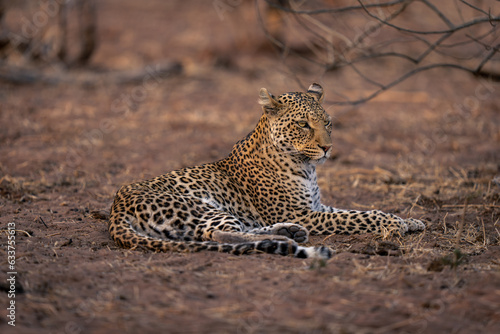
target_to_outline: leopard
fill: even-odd
[[[323,245],[313,246],[307,244],[310,235],[327,235],[363,233],[388,234],[396,233],[402,236],[409,232],[423,231],[426,225],[421,221],[413,218],[404,218],[377,210],[365,211],[339,209],[322,203],[317,178],[316,167],[330,158],[332,150],[332,119],[323,107],[324,91],[320,84],[312,83],[306,92],[291,92],[276,96],[263,87],[258,94],[262,114],[254,130],[235,144],[227,157],[218,161],[172,171],[157,177],[123,186],[116,193],[109,218],[108,229],[112,240],[120,247],[132,249],[138,248],[156,252],[185,252],[214,251],[238,255],[254,253],[264,253],[303,258],[331,258],[335,251]]]

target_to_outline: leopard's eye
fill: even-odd
[[[298,121],[297,124],[299,127],[304,128],[309,128],[309,126],[307,122],[305,121]]]
[[[324,123],[325,126],[327,127],[331,125],[331,121],[329,120],[325,120]]]

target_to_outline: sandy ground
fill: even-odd
[[[182,74],[150,75],[149,79],[125,85],[99,81],[87,87],[77,83],[18,85],[0,82],[0,267],[0,333],[135,333],[139,332],[196,333],[499,333],[500,325],[500,185],[494,180],[500,173],[500,85],[451,70],[437,70],[419,75],[361,106],[335,106],[338,95],[360,96],[370,88],[344,71],[323,75],[315,67],[299,69],[294,78],[260,33],[238,25],[250,26],[254,20],[252,6],[244,4],[219,16],[210,2],[142,1],[100,1],[99,18],[100,46],[88,69],[81,71],[125,70],[174,60],[183,66]],[[261,254],[238,257],[219,253],[160,254],[120,249],[108,238],[106,216],[119,185],[155,176],[171,170],[224,158],[235,142],[252,130],[261,115],[256,102],[259,88],[265,87],[275,94],[304,89],[295,79],[306,85],[318,80],[326,90],[325,107],[334,118],[335,155],[317,170],[324,203],[339,207],[363,210],[378,209],[425,221],[426,232],[388,238],[370,235],[314,237],[310,245],[325,244],[338,251],[327,263]],[[8,325],[10,280],[7,247],[9,228],[15,232],[15,327]],[[392,64],[382,63],[370,70],[382,74]]]

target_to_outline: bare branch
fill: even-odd
[[[448,48],[452,48],[469,44],[475,42],[484,46],[487,46],[487,44],[482,42],[481,40],[491,35],[496,32],[496,28],[492,26],[492,29],[485,33],[476,37],[473,36],[467,33],[464,35],[470,39],[471,40],[467,40],[451,44],[441,44],[441,47]]]
[[[500,74],[490,73],[485,68],[488,64],[496,59],[500,46],[497,41],[498,37],[498,29],[494,22],[500,22],[500,16],[493,16],[491,12],[472,5],[465,0],[455,0],[456,9],[459,13],[459,20],[452,20],[447,12],[451,8],[432,0],[419,0],[427,9],[426,15],[436,16],[435,20],[424,20],[431,23],[420,30],[403,27],[401,23],[396,23],[395,19],[413,5],[417,1],[393,1],[382,3],[366,3],[362,0],[355,0],[359,5],[309,10],[304,8],[309,2],[300,3],[302,7],[264,0],[271,7],[277,9],[284,15],[293,15],[302,29],[324,43],[319,45],[306,39],[303,43],[309,50],[309,56],[305,53],[302,45],[299,56],[310,62],[324,65],[325,73],[342,68],[349,68],[367,83],[376,86],[376,90],[367,96],[354,101],[338,101],[333,104],[348,105],[363,103],[415,75],[432,69],[449,68],[468,72],[476,76],[487,77],[493,80],[500,80]],[[392,77],[377,78],[367,69],[370,61],[377,59],[392,59],[404,60],[408,69],[402,74],[391,74]],[[294,55],[296,50],[274,39],[273,43],[282,51],[282,57]],[[338,22],[341,17],[347,17],[359,26],[354,29],[347,24],[348,30]],[[329,21],[325,18],[313,18],[312,14],[335,14],[335,20]],[[336,55],[336,58],[324,58],[324,52]],[[441,23],[446,24],[446,29],[438,28]],[[367,16],[358,15],[352,20],[354,12]],[[346,40],[350,34],[354,34],[351,40]],[[382,12],[381,8],[388,8],[388,12]],[[483,23],[490,23],[490,29]],[[350,13],[349,17],[340,13]],[[477,17],[478,11],[482,16]]]
[[[434,43],[430,45],[428,49],[417,58],[417,63],[419,63],[428,55],[433,51],[444,41],[450,37],[453,33],[446,33]]]
[[[275,46],[282,51],[280,56],[284,59],[287,54],[293,54],[307,61],[323,67],[322,63],[311,58],[305,56],[291,49],[285,44],[276,38],[266,29],[264,21],[262,14],[259,10],[257,0],[255,4],[257,14],[257,18],[260,25],[267,39]]]
[[[168,77],[172,77],[181,74],[183,70],[182,65],[177,62],[164,62],[159,64],[145,66],[144,68],[120,71],[94,72],[87,72],[83,74],[75,74],[67,71],[54,74],[48,74],[43,71],[32,69],[27,69],[14,66],[9,66],[0,64],[0,80],[7,81],[16,84],[29,84],[37,82],[53,85],[70,83],[88,87],[93,87],[102,83],[125,84],[143,82],[144,78],[151,75],[153,69],[156,77],[164,79]]]
[[[459,0],[459,1],[467,6],[468,6],[484,14],[489,17],[491,14],[487,12],[486,12],[480,8],[478,8],[478,7],[471,4],[466,1],[462,0]]]
[[[379,22],[377,26],[373,27],[371,27],[358,37],[352,44],[351,48],[358,46],[362,41],[375,31],[380,29],[383,25],[383,23]],[[409,3],[405,2],[400,8],[389,16],[385,21],[389,22],[395,18],[403,12],[406,8]]]
[[[447,24],[450,29],[454,29],[455,27],[453,23],[440,11],[438,10],[436,6],[433,5],[433,4],[426,0],[421,0],[421,2],[422,2],[428,6],[432,10]]]
[[[485,23],[500,22],[500,16],[491,17],[485,18],[478,18],[467,22],[459,26],[454,27],[453,29],[443,30],[422,31],[418,30],[414,30],[400,27],[390,23],[386,21],[371,13],[361,0],[357,0],[365,11],[369,16],[386,25],[399,31],[405,32],[413,34],[432,35],[452,33],[481,23]]]
[[[58,17],[59,21],[60,35],[60,42],[59,49],[57,53],[58,58],[63,62],[67,61],[66,60],[67,54],[67,44],[68,40],[67,35],[68,28],[67,19],[68,12],[67,9],[67,5],[66,3],[62,3],[59,8]]]
[[[93,0],[80,0],[79,6],[80,16],[80,40],[81,44],[80,53],[77,58],[76,61],[77,64],[85,64],[89,60],[93,53],[95,49],[96,45],[96,30],[97,32],[96,23],[97,20],[96,15],[96,11],[95,4]]]
[[[472,69],[456,64],[442,63],[425,66],[419,67],[412,70],[399,77],[388,84],[383,86],[379,89],[371,94],[363,98],[353,101],[349,101],[333,102],[332,105],[356,105],[364,103],[374,98],[382,93],[387,90],[401,83],[416,74],[422,72],[438,68],[451,68],[460,70],[468,72],[473,74],[477,76],[486,77],[498,80],[500,78],[500,74],[496,74],[483,72]]]
[[[481,62],[476,69],[475,72],[476,73],[480,72],[485,64],[492,58],[495,53],[499,51],[500,45],[500,44],[496,44],[498,45],[495,45]]]
[[[365,80],[370,83],[374,85],[379,87],[381,89],[385,88],[384,87],[384,85],[371,79],[365,75],[353,64],[351,64],[351,68],[360,76]]]
[[[271,0],[265,0],[268,5],[282,11],[300,15],[303,14],[312,15],[323,14],[327,13],[331,14],[347,12],[355,10],[360,10],[364,8],[361,6],[348,6],[344,7],[334,8],[315,10],[294,10],[290,8],[282,6],[276,3]],[[414,0],[394,0],[396,1],[391,1],[384,3],[366,4],[365,7],[368,8],[382,8],[394,6],[400,4],[409,3]]]

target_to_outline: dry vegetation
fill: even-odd
[[[90,63],[92,70],[140,68],[146,64],[176,61],[183,65],[183,71],[158,77],[158,84],[141,91],[142,81],[121,85],[105,80],[82,86],[79,78],[74,83],[19,85],[0,82],[0,229],[5,230],[9,222],[16,223],[17,316],[15,329],[7,324],[6,248],[6,231],[0,235],[0,333],[130,333],[155,331],[173,333],[472,333],[496,333],[500,331],[500,107],[500,84],[450,70],[431,71],[407,81],[362,106],[335,106],[334,91],[354,98],[364,96],[371,86],[342,70],[327,75],[292,58],[285,67],[267,45],[265,36],[241,28],[239,22],[253,23],[252,5],[245,3],[228,12],[222,21],[209,1],[194,6],[182,1],[147,1],[147,6],[133,1],[101,1],[99,7],[100,45]],[[261,254],[239,257],[223,254],[157,254],[119,249],[108,238],[105,219],[118,186],[174,169],[223,158],[237,140],[248,133],[261,115],[256,100],[259,87],[266,87],[273,93],[302,89],[294,79],[307,84],[319,80],[327,91],[325,107],[336,119],[333,133],[336,154],[317,170],[324,203],[361,210],[378,209],[424,220],[427,230],[402,237],[365,235],[314,237],[309,244],[327,244],[338,253],[327,263]],[[374,75],[395,67],[383,60],[371,69]],[[290,63],[298,65],[293,77],[290,72]],[[128,96],[131,110],[122,108]],[[79,77],[82,73],[70,72],[68,78]]]

